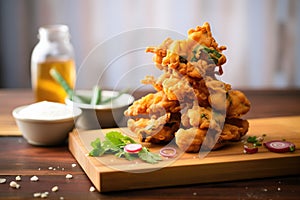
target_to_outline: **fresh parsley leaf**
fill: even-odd
[[[94,156],[92,157],[101,156],[105,153],[105,150],[102,148],[94,148],[89,154],[89,156]]]
[[[101,148],[101,142],[99,138],[95,139],[97,140],[91,142],[91,146],[94,148]]]
[[[157,162],[162,160],[160,156],[157,154],[152,153],[145,147],[143,147],[141,151],[138,154],[139,158],[144,161],[150,163],[155,164],[153,163],[157,163]]]
[[[131,143],[135,143],[135,141],[129,137],[124,135],[119,132],[115,131],[110,131],[112,132],[107,133],[105,137],[108,140],[114,145],[118,147],[123,147],[127,144]]]
[[[122,136],[123,135],[119,132],[113,131],[111,132],[110,132],[105,135],[105,139],[111,142],[111,144],[118,147],[123,145],[122,141],[120,139]]]
[[[95,139],[97,140],[91,142],[91,145],[94,149],[88,154],[91,156],[100,156],[104,154],[105,153],[105,149],[103,147],[101,142],[99,138]]]
[[[126,152],[125,151],[124,155],[127,160],[132,160],[136,159],[136,157],[131,155],[132,154],[130,154]]]
[[[110,152],[109,151],[113,152],[117,152],[121,150],[120,147],[113,143],[109,140],[105,140],[101,143],[104,145],[102,145],[106,152]]]
[[[100,149],[99,148],[95,148],[89,152],[89,156],[93,156],[94,157],[99,156],[100,152]]]

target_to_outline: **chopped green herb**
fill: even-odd
[[[182,56],[179,56],[179,59],[180,63],[188,64],[186,63],[188,62],[186,58]]]
[[[252,145],[256,147],[258,146],[262,146],[262,141],[263,143],[264,138],[266,135],[267,134],[263,134],[263,135],[259,137],[255,136],[250,136],[247,138],[247,142],[250,143],[254,144]]]
[[[106,153],[110,153],[120,158],[123,157],[128,160],[131,160],[136,159],[136,155],[128,153],[129,152],[124,151],[124,147],[128,144],[132,144],[136,143],[133,139],[119,132],[115,131],[111,131],[105,135],[105,139],[101,142],[102,141],[98,138],[90,143],[93,148],[89,154],[89,156],[100,156]],[[137,155],[140,159],[144,161],[152,164],[156,163],[161,160],[162,160],[159,154],[155,154],[150,152],[146,147],[143,147],[142,149]]]
[[[255,136],[250,136],[247,138],[247,142],[250,143],[256,143],[257,141],[257,137]]]
[[[295,146],[294,145],[290,145],[289,147],[290,151],[291,152],[295,151]]]
[[[199,117],[203,118],[208,119],[207,115],[205,113],[201,113],[201,116]]]
[[[200,58],[200,56],[201,52],[202,52],[208,55],[208,59],[213,61],[215,64],[219,64],[218,63],[219,58],[223,55],[221,54],[217,51],[217,50],[209,48],[203,45],[198,45],[192,50],[194,51],[192,51],[194,55],[191,59],[191,62],[197,62]]]

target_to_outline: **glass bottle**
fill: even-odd
[[[76,75],[76,68],[74,58],[74,50],[70,40],[69,28],[65,25],[50,25],[48,26],[40,27],[38,37],[39,41],[33,50],[31,58],[31,79],[32,87],[35,97],[35,101],[48,101],[64,103],[65,98],[67,97],[67,93],[63,89],[52,77],[49,72],[51,68],[55,68],[59,72],[69,85],[72,88],[74,88]]]

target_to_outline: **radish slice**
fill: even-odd
[[[124,147],[124,151],[128,153],[138,153],[141,149],[142,151],[142,145],[140,144],[128,144]]]
[[[251,148],[245,145],[244,146],[244,152],[248,154],[253,154],[258,152],[258,147],[253,147]]]
[[[160,150],[160,155],[164,156],[165,157],[174,157],[176,154],[176,149],[172,147],[165,147]]]
[[[264,143],[264,145],[269,151],[278,153],[291,152],[295,151],[295,147],[296,148],[294,144],[290,142],[286,141],[274,140],[272,141],[271,141]]]

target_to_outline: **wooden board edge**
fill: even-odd
[[[118,171],[113,173],[108,173],[102,176],[102,181],[106,183],[101,189],[101,192],[106,192],[138,189],[153,188],[184,185],[231,181],[246,180],[248,179],[261,178],[300,174],[298,166],[300,165],[300,159],[293,157],[289,158],[283,159],[269,159],[267,166],[264,161],[257,160],[257,162],[249,161],[225,163],[221,165],[219,164],[213,164],[193,166],[168,167],[155,171],[147,173],[131,173]],[[119,180],[113,183],[111,180]],[[159,177],[159,180],[158,180],[154,177]],[[226,173],[222,172],[226,169]]]
[[[100,183],[100,175],[96,169],[88,167],[88,163],[89,164],[91,165],[91,161],[86,154],[88,152],[84,152],[84,149],[82,148],[82,144],[79,143],[80,140],[76,131],[74,131],[69,133],[69,138],[68,147],[71,153],[80,165],[84,171],[96,188],[99,192],[101,190]],[[95,183],[99,183],[100,184],[95,184]]]

